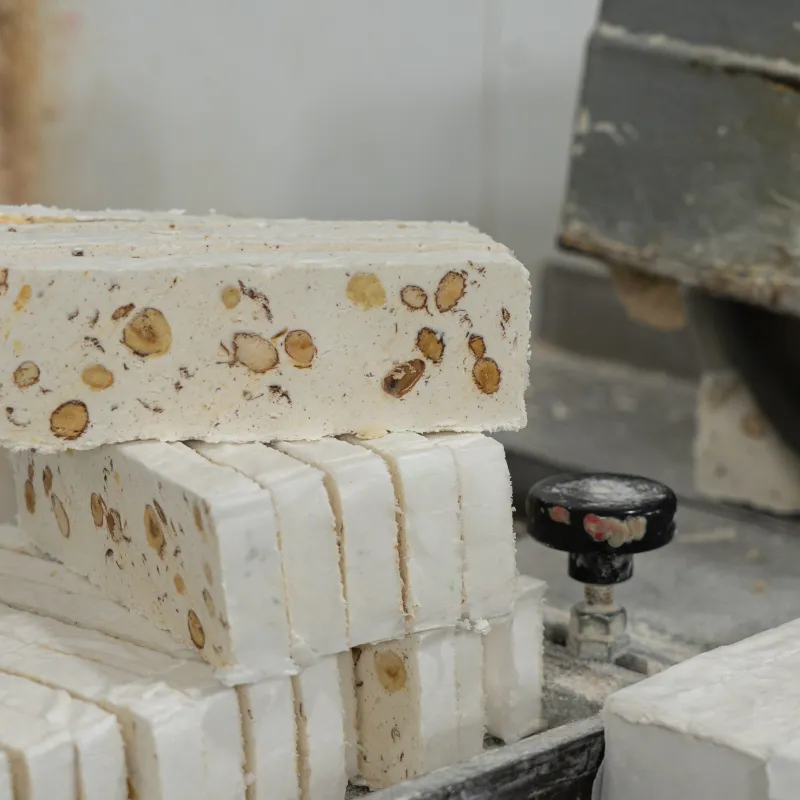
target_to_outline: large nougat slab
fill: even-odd
[[[170,631],[177,640],[200,651],[205,659],[237,682],[292,673],[288,628],[274,509],[269,493],[234,470],[212,464],[183,444],[141,442],[78,452],[45,455],[29,451],[14,454],[21,526],[39,548],[91,580],[113,598],[142,613],[155,624]]]
[[[58,752],[51,756],[36,747],[35,758],[44,771],[37,775],[34,763],[29,764],[30,783],[41,787],[40,791],[30,791],[30,796],[41,796],[46,799],[75,795],[77,800],[126,800],[128,795],[124,745],[116,718],[95,705],[78,700],[66,693],[18,676],[0,673],[0,738],[6,746],[23,732],[30,738],[37,732],[55,745]],[[74,754],[67,752],[64,743],[65,739]],[[67,780],[70,770],[74,771],[73,781]],[[67,773],[59,775],[59,768]],[[77,796],[72,793],[77,785]]]
[[[436,250],[398,244],[388,248],[349,246],[356,234],[339,234],[339,248],[322,248],[327,232],[316,236],[317,247],[269,248],[256,240],[227,248],[200,242],[175,248],[155,242],[153,235],[132,230],[120,235],[119,247],[101,247],[98,254],[74,242],[60,250],[14,245],[14,234],[5,233],[0,245],[3,263],[0,314],[2,333],[8,345],[0,356],[0,397],[7,412],[0,419],[0,441],[11,447],[38,447],[43,450],[82,449],[134,439],[229,441],[303,439],[368,430],[487,430],[517,428],[525,424],[530,288],[528,272],[508,251],[474,240]],[[408,235],[415,242],[421,235],[412,227]]]
[[[211,462],[232,468],[251,479],[270,493],[274,505],[285,581],[287,606],[292,638],[292,657],[298,665],[312,664],[322,656],[340,653],[348,649],[347,616],[339,562],[340,558],[335,519],[324,483],[324,473],[274,449],[258,444],[213,444],[197,443],[192,446]]]
[[[0,603],[91,630],[185,661],[199,658],[197,650],[182,647],[167,633],[157,628],[143,617],[113,601],[86,579],[72,572],[62,565],[40,556],[3,549],[19,545],[22,538],[8,526],[0,529]],[[292,678],[284,677],[237,686],[244,745],[248,800],[297,800],[299,796],[299,780],[296,768],[296,726]],[[226,779],[225,759],[217,759],[214,763],[222,768],[220,779],[223,787]],[[154,669],[170,665],[156,655]],[[229,725],[222,730],[235,743],[235,737]],[[231,714],[226,700],[223,710],[225,717]]]
[[[677,797],[687,800],[780,800],[797,797],[796,744],[800,736],[800,688],[796,679],[800,665],[800,621],[796,620],[746,640],[695,657],[608,697],[603,714],[606,739],[606,750],[602,797],[606,800],[665,800]]]
[[[460,758],[458,705],[454,629],[415,633],[395,641],[358,648],[354,653],[359,732],[359,766],[362,779],[371,788],[385,788],[401,781],[457,762]]]
[[[158,681],[148,684],[134,673],[104,664],[99,658],[88,659],[16,637],[12,625],[0,628],[0,671],[21,676],[52,687],[66,690],[73,696],[98,705],[118,718],[125,744],[129,780],[137,796],[163,800],[171,798],[212,797],[205,793],[206,781],[203,745],[196,708],[188,696]]]
[[[412,631],[454,626],[461,616],[463,565],[463,558],[459,517],[459,484],[455,465],[448,452],[434,446],[422,435],[411,433],[391,433],[383,437],[364,440],[348,437],[347,441],[375,452],[384,459],[392,475],[396,495],[401,569],[407,624]]]
[[[542,712],[543,670],[543,598],[546,587],[544,582],[525,576],[520,576],[517,583],[517,592],[513,612],[507,618],[492,621],[490,630],[484,637],[484,683],[486,699],[487,731],[507,743],[513,743],[541,729],[544,723]]]
[[[314,442],[279,442],[274,445],[276,449],[323,471],[330,501],[335,514],[342,556],[341,560],[348,616],[348,633],[351,646],[396,638],[405,631],[395,497],[391,476],[387,467],[380,457],[364,448],[336,439],[326,439]]]
[[[473,620],[490,619],[511,613],[514,601],[517,571],[516,562],[516,542],[513,524],[511,480],[502,445],[494,439],[480,434],[465,434],[444,433],[428,436],[431,442],[449,450],[455,462],[459,481],[461,530],[464,552],[463,603],[464,615]]]

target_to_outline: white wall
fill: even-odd
[[[87,208],[111,206],[172,207],[269,216],[443,218],[470,220],[513,247],[528,265],[550,251],[561,201],[584,40],[596,12],[596,0],[139,0],[39,0],[45,19],[47,111],[36,201]]]

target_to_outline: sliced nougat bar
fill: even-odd
[[[11,766],[9,758],[5,751],[0,750],[0,800],[14,800]]]
[[[525,576],[519,576],[513,613],[502,619],[493,620],[484,640],[484,683],[486,695],[487,729],[490,734],[508,743],[513,743],[541,729],[544,723],[542,712],[543,668],[543,598],[546,587],[544,582]]]
[[[449,450],[455,462],[459,478],[461,532],[464,548],[464,614],[472,620],[490,619],[510,613],[513,606],[517,572],[515,539],[510,476],[502,445],[493,438],[479,434],[462,434],[444,433],[428,436],[430,441]]]
[[[19,754],[30,790],[26,796],[44,798],[73,797],[77,800],[126,800],[128,792],[124,746],[117,718],[92,704],[73,698],[67,693],[15,675],[0,673],[0,738],[4,747],[15,741],[22,746]]]
[[[336,518],[341,550],[343,577],[347,606],[350,644],[355,645],[395,638],[403,633],[405,628],[398,546],[398,530],[395,516],[396,502],[390,473],[382,459],[365,449],[333,438],[310,442],[275,442],[275,448],[321,470],[325,475],[325,483]]]
[[[21,537],[0,533],[0,603],[62,621],[89,630],[99,631],[123,642],[129,642],[183,661],[200,658],[196,649],[183,648],[169,635],[140,616],[107,597],[103,591],[58,563],[39,556],[4,550],[5,545],[18,543]],[[299,779],[296,768],[296,726],[292,678],[283,677],[237,686],[244,745],[248,800],[297,800],[299,796]],[[227,767],[225,758],[216,758],[212,763],[220,768],[219,783],[211,786],[223,786],[232,779],[235,766]],[[228,721],[222,728],[222,735],[235,744],[236,738]],[[230,719],[230,708],[226,699],[222,708],[223,719]],[[168,663],[156,656],[154,669]],[[215,726],[214,715],[208,714],[208,723]]]
[[[163,695],[167,709],[156,713],[176,716],[176,732],[185,727],[183,765],[200,773],[205,798],[238,798],[244,795],[242,729],[235,691],[219,683],[208,666],[198,661],[185,661],[49,618],[19,611],[0,605],[0,634],[7,641],[15,641],[17,646],[2,654],[0,670],[24,676],[70,692],[78,697],[106,707],[105,703],[116,703],[118,698],[145,700]],[[92,676],[91,665],[97,665],[99,672],[93,683],[61,683],[56,681],[70,681],[72,676],[22,672],[14,666],[16,653],[33,653],[32,658],[25,661],[25,669],[36,670],[35,662],[41,652],[61,655],[56,659],[67,671],[74,668],[74,676]],[[119,718],[125,735],[126,721],[116,708],[110,708]],[[159,757],[145,750],[143,757],[151,760]],[[109,695],[103,691],[108,686],[114,689]],[[163,762],[162,770],[170,769],[167,762]]]
[[[375,452],[384,459],[392,475],[396,495],[401,565],[404,587],[404,602],[409,630],[416,631],[453,626],[461,616],[463,569],[463,557],[459,516],[459,482],[454,460],[445,449],[434,446],[422,435],[411,433],[390,433],[382,437],[363,440],[348,436],[347,441]]]
[[[486,730],[486,701],[484,689],[484,645],[482,632],[459,626],[455,633],[456,676],[459,723],[459,758],[463,760],[483,752],[484,737]]]
[[[328,656],[303,670],[293,678],[298,734],[298,746],[300,758],[300,778],[301,796],[303,800],[327,800],[331,798],[344,798],[348,782],[345,731],[345,710],[340,684],[340,674],[337,656]]]
[[[0,422],[0,441],[10,447],[35,447],[45,450],[83,449],[134,439],[230,441],[304,439],[365,430],[489,430],[521,427],[525,421],[524,391],[528,380],[529,306],[530,284],[527,270],[505,249],[475,240],[425,250],[425,238],[409,228],[410,244],[379,248],[380,235],[362,250],[344,232],[336,249],[318,244],[287,249],[264,247],[260,233],[249,246],[212,247],[206,241],[177,247],[155,242],[145,222],[94,254],[91,246],[25,247],[0,231],[0,251],[5,265],[0,272],[0,321],[8,346],[0,356],[0,398],[6,411]],[[56,224],[50,239],[57,242],[63,228]]]
[[[234,470],[212,464],[183,444],[141,442],[86,451],[45,455],[31,451],[14,453],[16,479],[22,527],[37,547],[86,577],[113,598],[138,611],[186,645],[195,647],[209,663],[244,681],[292,673],[289,651],[289,636],[274,507],[269,493]]]
[[[15,800],[77,800],[75,754],[72,740],[67,730],[19,707],[10,707],[0,703],[0,747],[10,759]]]
[[[193,443],[193,447],[211,462],[235,469],[270,493],[275,510],[278,536],[281,552],[292,641],[292,654],[295,662],[301,665],[314,663],[319,657],[339,653],[348,648],[347,617],[340,571],[336,523],[324,482],[324,473],[274,449],[258,444],[241,444],[237,445]]]
[[[361,647],[354,651],[359,732],[359,768],[364,781],[370,788],[385,788],[406,779],[457,762],[459,758],[459,722],[454,631],[445,629],[411,634],[395,641]]]

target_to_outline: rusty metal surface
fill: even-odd
[[[588,51],[582,102],[577,118],[571,173],[559,241],[564,248],[772,307],[800,314],[800,149],[797,145],[800,122],[800,64],[665,37],[633,33],[602,23],[595,32]]]

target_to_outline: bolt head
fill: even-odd
[[[624,608],[617,606],[604,607],[600,610],[595,606],[590,606],[583,602],[578,602],[571,610],[568,632],[568,650],[574,656],[583,660],[612,661],[629,648],[629,638],[626,633],[627,623],[627,616]]]

